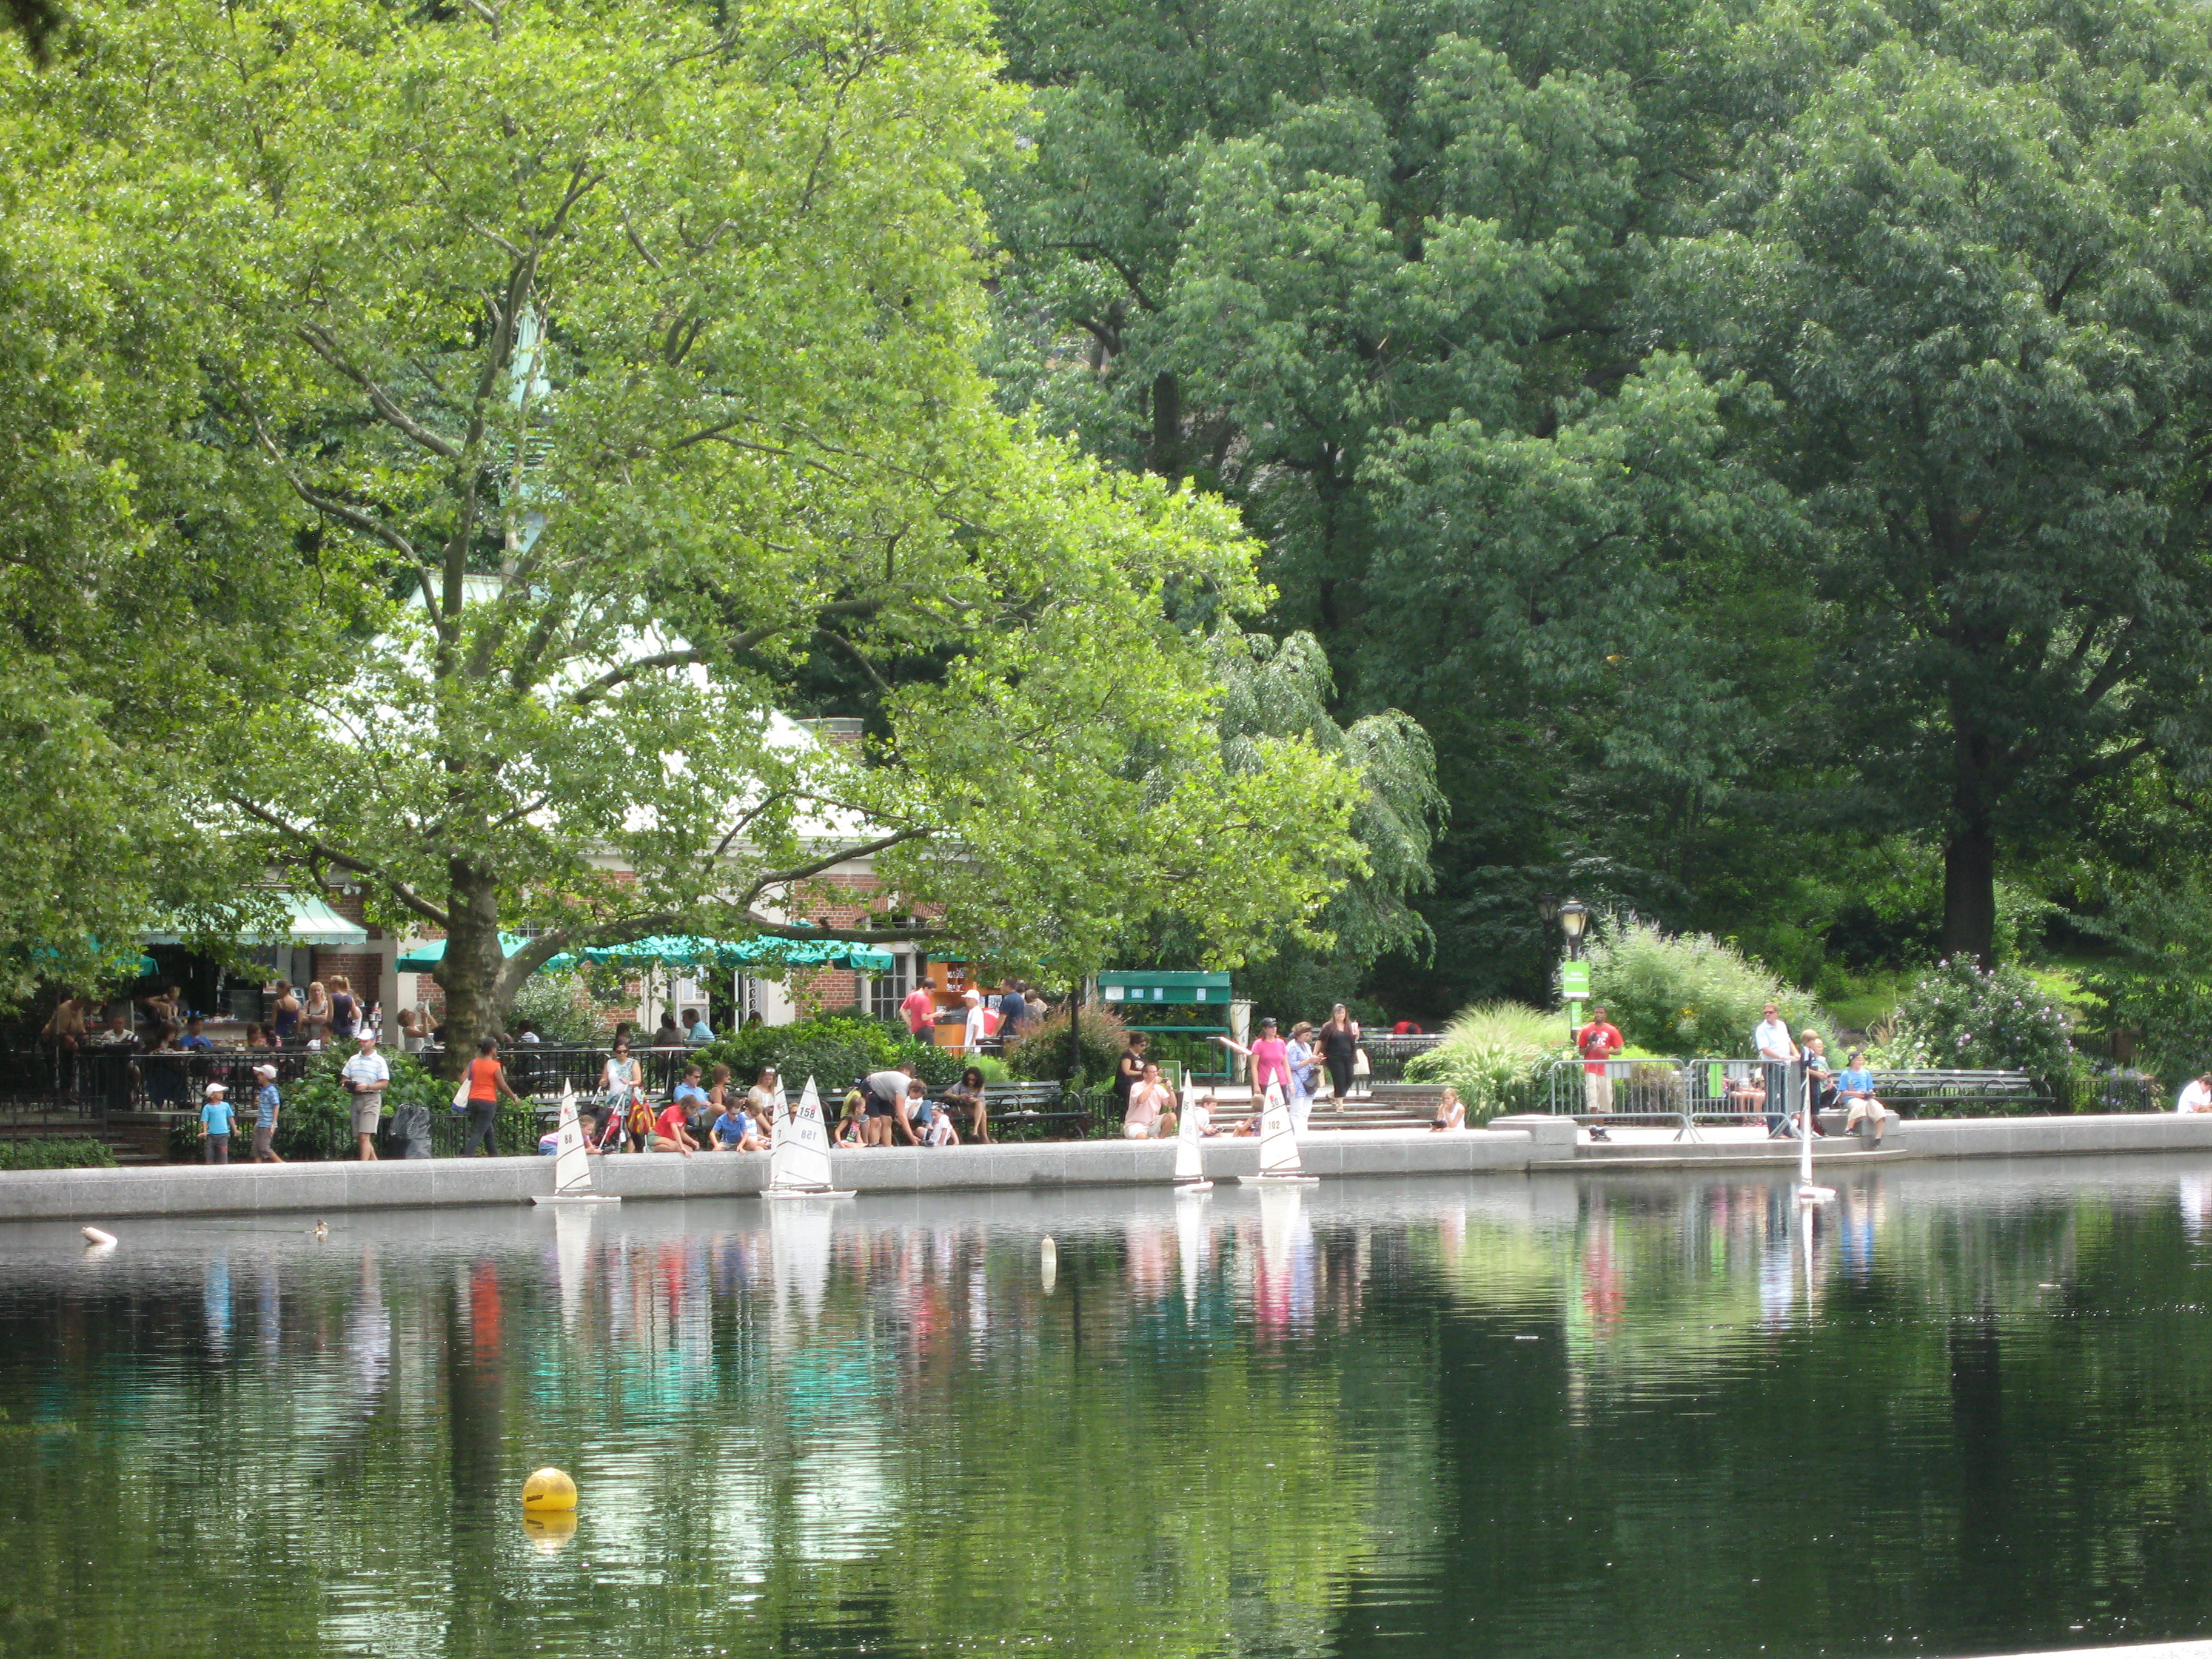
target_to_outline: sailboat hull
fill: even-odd
[[[1320,1176],[1300,1174],[1278,1175],[1260,1174],[1238,1176],[1237,1179],[1240,1184],[1271,1187],[1315,1185],[1320,1183]]]
[[[1197,1181],[1179,1182],[1176,1187],[1177,1196],[1201,1195],[1212,1192],[1214,1183],[1210,1180],[1201,1179]]]
[[[548,1195],[532,1195],[531,1202],[535,1206],[585,1206],[618,1205],[623,1200],[618,1196],[592,1194],[556,1194]]]
[[[782,1188],[769,1188],[762,1190],[759,1196],[765,1200],[848,1200],[856,1197],[858,1189],[829,1189]]]

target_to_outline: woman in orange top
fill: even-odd
[[[484,1157],[495,1155],[495,1131],[500,1097],[522,1103],[507,1082],[494,1037],[485,1036],[478,1042],[478,1054],[468,1066],[467,1122],[461,1155],[472,1155],[481,1139]]]

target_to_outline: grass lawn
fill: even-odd
[[[1917,970],[1878,970],[1853,977],[1848,994],[1827,1000],[1823,1006],[1839,1027],[1863,1031],[1892,1014],[1899,998],[1917,975]]]

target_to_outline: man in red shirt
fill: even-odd
[[[1609,1022],[1608,1011],[1603,1005],[1594,1005],[1590,1011],[1589,1022],[1577,1031],[1575,1042],[1584,1061],[1586,1109],[1593,1114],[1609,1114],[1613,1109],[1613,1082],[1607,1062],[1625,1046],[1621,1032]],[[1593,1129],[1593,1139],[1608,1139],[1602,1128]]]
[[[935,1003],[933,996],[925,985],[917,984],[900,1004],[901,1012],[913,1035],[919,1038],[933,1027],[935,1017]]]

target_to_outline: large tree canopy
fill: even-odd
[[[1311,629],[1339,668],[1341,717],[1403,707],[1434,737],[1453,822],[1433,902],[1443,981],[1458,994],[1538,977],[1532,893],[1566,881],[1805,959],[1789,942],[1836,924],[1856,876],[1920,848],[1943,862],[1942,938],[1954,950],[1992,948],[1997,876],[2081,834],[2067,805],[2141,765],[2191,778],[2199,759],[2201,651],[2212,610],[2201,575],[2205,32],[2197,15],[2160,0],[2065,5],[1498,4],[1472,0],[1320,9],[1268,0],[1000,0],[1012,66],[1031,87],[1033,155],[994,184],[994,216],[1012,257],[998,335],[1004,396],[1126,465],[1220,487],[1267,540],[1278,630]]]
[[[1204,633],[1179,621],[1196,594],[1219,617],[1262,604],[1248,546],[1222,507],[1154,481],[1118,478],[998,416],[976,368],[984,230],[963,182],[1007,132],[982,16],[957,4],[780,5],[724,15],[623,3],[404,14],[355,0],[288,0],[249,9],[174,1],[86,15],[88,45],[69,74],[10,84],[19,118],[69,136],[16,180],[49,211],[82,213],[112,257],[179,294],[204,441],[257,465],[289,501],[277,538],[334,550],[375,602],[326,643],[311,720],[230,733],[207,790],[293,856],[364,877],[386,908],[448,932],[441,981],[462,1036],[489,1026],[532,969],[563,948],[670,928],[819,934],[799,918],[809,879],[865,854],[889,879],[884,910],[927,915],[932,938],[1079,972],[1133,921],[1171,908],[1223,958],[1308,922],[1347,869],[1358,775],[1306,741],[1266,741],[1237,769],[1224,763]],[[927,659],[931,672],[886,678],[866,753],[795,740],[778,714],[809,655],[832,650],[860,665]],[[505,961],[498,933],[521,922],[543,931]],[[890,918],[838,932],[886,937]]]

